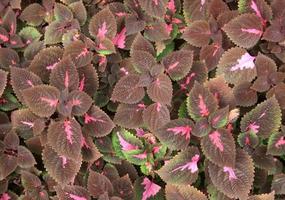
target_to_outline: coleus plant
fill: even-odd
[[[285,137],[284,119],[285,65],[284,33],[285,5],[284,0],[117,0],[44,0],[40,1],[2,0],[0,7],[0,200],[14,199],[107,200],[133,199],[142,200],[160,199],[215,200],[279,200],[284,199],[285,175],[284,171]]]

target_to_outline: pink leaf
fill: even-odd
[[[255,2],[253,1],[255,0],[252,0],[251,3],[251,7],[255,12],[258,17],[262,18],[261,14]]]
[[[223,152],[224,148],[224,147],[221,141],[221,136],[219,132],[217,131],[215,131],[209,135],[209,137],[212,143],[222,152]]]
[[[72,137],[73,133],[71,129],[72,129],[71,124],[70,126],[71,122],[67,120],[65,121],[64,122],[64,129],[67,139],[71,145],[72,143],[73,145],[73,142]]]
[[[198,98],[199,96],[199,102],[200,114],[204,117],[209,115],[209,111],[206,105],[202,96],[202,95],[199,94]]]
[[[277,142],[275,145],[276,148],[278,148],[282,145],[285,145],[285,140],[283,135]]]
[[[158,193],[161,188],[160,186],[152,182],[147,178],[145,177],[142,183],[142,184],[144,187],[144,191],[143,193],[142,200],[147,200],[149,197],[154,196]]]
[[[73,194],[69,194],[69,197],[74,200],[88,200],[86,198],[78,196]],[[66,194],[68,194],[67,192]]]
[[[176,168],[173,170],[171,171],[173,172],[178,170],[182,171],[188,169],[186,170],[191,170],[191,173],[196,173],[194,172],[198,171],[198,167],[197,164],[199,160],[200,156],[197,154],[195,154],[192,158],[190,162],[186,163],[186,164]]]
[[[189,126],[177,126],[179,127],[169,128],[168,127],[167,131],[171,131],[175,134],[173,135],[182,134],[180,135],[185,136],[186,139],[190,139],[190,135],[192,128]]]
[[[251,56],[250,54],[246,52],[241,58],[236,61],[239,62],[235,65],[231,67],[230,71],[233,71],[247,69],[253,69],[255,66],[254,62],[255,58],[256,57]]]
[[[231,167],[225,167],[224,166],[223,171],[229,174],[229,180],[237,179],[237,178],[234,171]]]
[[[116,35],[113,40],[113,44],[119,48],[123,49],[124,47],[125,49],[126,32],[126,28],[124,27],[121,32]]]
[[[256,122],[252,123],[248,126],[248,128],[247,129],[252,132],[254,133],[258,133],[260,126],[256,124]]]
[[[107,25],[106,22],[103,22],[103,23],[99,28],[97,35],[97,37],[101,40],[103,40],[104,39],[106,34],[108,31],[106,25]]]
[[[117,134],[117,135],[119,139],[120,144],[122,148],[122,150],[127,151],[133,150],[137,150],[138,148],[138,146],[133,145],[127,142],[119,133],[118,131]]]
[[[39,98],[41,99],[41,101],[48,103],[50,107],[56,107],[58,102],[58,99],[51,99],[44,97]]]

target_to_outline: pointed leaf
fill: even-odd
[[[219,109],[213,113],[209,116],[209,122],[211,123],[212,127],[217,128],[222,128],[226,126],[228,124],[229,120],[229,108],[228,106],[220,109]]]
[[[41,186],[41,180],[34,174],[28,171],[23,170],[22,172],[21,170],[21,183],[23,184],[24,188],[28,190],[32,190]]]
[[[99,87],[99,80],[97,72],[95,68],[92,64],[89,64],[89,65],[77,69],[79,76],[79,83],[78,90],[86,92],[88,95],[93,96]]]
[[[131,104],[138,103],[144,97],[145,93],[144,89],[143,87],[139,87],[137,84],[140,78],[139,76],[134,74],[130,74],[121,78],[117,83],[114,88],[111,99],[113,101],[117,101],[123,103]]]
[[[245,48],[250,48],[254,46],[259,40],[263,32],[262,21],[259,17],[254,14],[243,14],[233,19],[224,26],[223,29],[226,33],[229,38],[238,46]]]
[[[144,187],[144,191],[142,196],[142,200],[146,200],[150,197],[154,196],[158,193],[161,188],[160,186],[151,181],[146,177],[145,177],[142,183],[142,184]]]
[[[49,174],[58,184],[62,185],[66,185],[74,181],[75,177],[79,170],[81,165],[82,159],[81,157],[78,157],[74,160],[71,159],[60,155],[55,152],[51,147],[47,146],[45,146],[43,150],[42,156],[44,165]]]
[[[55,87],[47,85],[39,85],[23,90],[22,93],[24,100],[31,111],[35,114],[41,117],[48,117],[52,115],[55,111],[58,103],[60,93]]]
[[[229,166],[220,167],[210,162],[209,165],[209,174],[212,181],[215,186],[219,190],[229,197],[234,198],[247,199],[249,193],[251,189],[253,183],[254,171],[254,167],[253,162],[249,155],[243,150],[237,148],[237,154],[235,162],[236,163],[235,167],[227,167]]]
[[[7,83],[7,79],[8,73],[5,71],[1,69],[0,70],[0,81],[1,79],[0,86],[0,97],[1,97],[5,89]]]
[[[224,52],[224,50],[221,45],[217,43],[212,43],[214,44],[203,46],[202,48],[199,55],[200,60],[204,60],[209,71],[213,70],[218,64],[219,61],[221,57]]]
[[[26,69],[15,67],[10,67],[10,71],[11,75],[10,74],[11,79],[11,83],[13,90],[15,93],[17,97],[21,102],[26,103],[23,101],[22,90],[24,90],[25,89],[34,87],[34,86],[42,84],[42,82],[40,78],[38,76],[31,72]]]
[[[233,137],[231,133],[225,129],[218,129],[214,131],[213,131],[206,136],[202,138],[201,142],[201,146],[204,154],[205,154],[208,159],[217,165],[222,167],[223,166],[234,167],[235,165],[236,152],[235,151],[235,142]]]
[[[182,118],[180,119],[172,120],[159,129],[154,132],[155,136],[164,144],[168,147],[172,149],[184,149],[189,145],[191,132],[194,125],[192,121],[188,119],[184,119]]]
[[[251,89],[251,82],[244,82],[240,84],[235,86],[233,89],[233,93],[235,97],[236,101],[236,104],[242,106],[246,107],[250,106],[255,105],[258,99],[257,93],[255,90]]]
[[[255,62],[254,64],[255,57],[250,55],[245,49],[234,47],[225,52],[222,56],[219,62],[217,72],[219,74],[223,74],[225,79],[228,83],[237,84],[241,83],[243,81],[247,81],[249,82],[253,80],[256,76],[256,71]]]
[[[281,124],[281,110],[275,97],[273,97],[259,104],[252,110],[244,115],[241,121],[241,130],[242,132],[249,131],[256,133],[258,135],[263,138],[267,138],[272,134],[277,132]]]
[[[72,105],[72,113],[70,114],[77,116],[81,116],[89,110],[90,106],[91,106],[93,101],[91,97],[84,92],[82,91],[74,90],[69,94],[67,102]]]
[[[113,191],[113,187],[109,179],[105,176],[96,172],[92,171],[91,170],[88,179],[87,186],[88,190],[92,196],[92,197],[97,198],[101,195],[105,193],[103,192],[108,192],[109,195],[112,195]]]
[[[214,96],[210,92],[210,91],[201,84],[197,82],[195,82],[193,87],[189,94],[189,96],[187,100],[187,106],[189,115],[196,121],[202,118],[203,117],[207,117],[217,109],[217,102]]]
[[[69,158],[75,159],[79,157],[81,150],[82,133],[80,124],[75,120],[73,119],[67,119],[56,122],[52,122],[50,125],[49,124],[47,137],[49,145],[60,155]]]
[[[173,88],[172,87],[172,83],[170,79],[167,75],[163,74],[161,74],[156,77],[156,78],[147,88],[147,93],[150,98],[155,102],[159,102],[158,103],[170,105],[171,104]]]
[[[100,40],[102,40],[106,37],[110,39],[113,39],[115,36],[117,32],[117,27],[115,18],[111,11],[110,12],[109,8],[104,8],[93,16],[90,20],[89,27],[89,31],[92,36],[99,39]]]
[[[164,196],[164,190],[159,185],[154,182],[150,180],[146,177],[141,177],[137,179],[136,180],[134,184],[135,196],[134,200],[135,199],[146,200],[161,200],[165,199]]]
[[[176,51],[169,54],[161,60],[168,74],[172,80],[179,80],[183,78],[187,75],[190,70],[192,66],[193,58],[193,53],[192,51],[180,50],[181,51]]]
[[[212,128],[207,119],[208,118],[203,118],[198,121],[197,120],[192,130],[192,134],[197,137],[203,137],[208,135],[212,130]]]
[[[207,198],[205,194],[198,190],[194,187],[189,185],[175,185],[167,184],[166,187],[166,199],[169,200],[178,200],[176,199],[183,200],[207,200]]]
[[[143,120],[142,115],[144,108],[145,110],[145,105],[143,104],[119,104],[119,106],[117,108],[116,113],[113,120],[115,124],[127,128],[138,128],[143,125]]]
[[[150,105],[143,111],[143,120],[145,124],[149,129],[153,131],[161,127],[170,121],[170,113],[167,107],[166,106],[159,103],[154,103]]]
[[[48,47],[50,48],[45,48],[40,51],[34,58],[31,63],[28,69],[40,77],[44,82],[48,82],[50,73],[55,67],[61,58],[63,54],[63,50],[61,48],[57,47]]]
[[[93,136],[98,137],[102,137],[107,135],[111,132],[115,125],[114,124],[108,115],[98,107],[93,105],[90,109],[85,115],[84,118],[84,122],[91,132],[89,133]]]
[[[195,21],[188,26],[185,30],[182,36],[182,38],[188,42],[190,44],[197,47],[202,47],[208,45],[208,42],[209,44],[211,34],[210,27],[207,21],[201,20],[197,20],[199,21]]]
[[[159,175],[166,183],[171,184],[182,185],[186,185],[194,183],[198,177],[198,171],[199,173],[198,164],[200,158],[200,154],[198,148],[194,147],[189,147],[179,153],[170,160],[161,168],[157,171]]]
[[[145,38],[139,33],[138,33],[132,43],[130,51],[132,57],[132,55],[134,50],[145,51],[149,53],[154,56],[155,55],[155,51],[153,45]]]
[[[83,135],[82,137],[81,144],[82,148],[81,148],[83,160],[89,162],[93,162],[99,159],[102,155],[98,149],[95,145],[92,138],[89,135],[89,131],[85,131],[87,130],[85,129],[82,130]]]

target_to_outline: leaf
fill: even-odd
[[[276,162],[275,158],[271,155],[267,154],[267,150],[266,146],[261,144],[253,151],[251,156],[254,162],[255,166],[261,169],[263,169],[269,171],[274,171],[276,168]]]
[[[70,55],[71,58],[76,67],[77,68],[85,66],[91,64],[92,58],[93,60],[93,55],[91,51],[89,51],[86,45],[82,41],[78,40],[76,41],[74,41],[65,47],[63,57]]]
[[[187,119],[179,118],[181,119],[176,119],[169,122],[154,132],[155,136],[160,140],[160,142],[164,144],[171,149],[184,149],[189,145],[191,132],[193,128],[194,124],[191,120]]]
[[[84,119],[85,117],[84,122],[91,132],[89,133],[93,136],[98,137],[102,137],[107,135],[111,132],[115,125],[114,124],[108,115],[98,107],[94,105],[90,108],[90,110],[85,114]]]
[[[55,187],[56,192],[59,199],[65,199],[82,200],[89,200],[91,199],[87,190],[83,187],[77,185],[69,186],[68,185],[63,187],[62,187],[59,185]]]
[[[192,134],[197,137],[203,137],[208,135],[212,130],[212,128],[207,119],[208,118],[203,118],[198,121],[197,120],[192,130]]]
[[[161,188],[160,186],[151,181],[146,177],[143,180],[142,184],[144,187],[144,191],[142,196],[142,200],[147,200],[149,197],[154,196],[158,193]]]
[[[273,97],[257,105],[254,109],[249,112],[245,114],[241,120],[241,125],[240,127],[242,132],[249,131],[253,132],[259,136],[263,138],[267,138],[272,134],[276,133],[278,130],[281,124],[281,111],[277,101],[275,97]]]
[[[282,33],[282,28],[279,23],[273,22],[271,25],[266,28],[262,37],[262,40],[264,40],[272,42],[281,42],[285,39],[283,34]]]
[[[93,101],[91,97],[84,92],[82,91],[75,90],[71,92],[68,97],[68,103],[66,104],[70,104],[72,107],[72,113],[70,114],[77,116],[81,116],[87,112],[91,106]]]
[[[64,57],[60,62],[56,64],[55,68],[51,71],[50,78],[50,84],[55,87],[56,87],[61,91],[65,90],[63,89],[68,89],[68,91],[71,91],[77,89],[79,83],[79,79],[76,67],[72,61],[70,56],[66,56],[68,57]]]
[[[18,149],[18,166],[22,168],[30,168],[37,164],[37,163],[33,155],[30,150],[23,146],[19,146]]]
[[[168,109],[165,105],[158,103],[154,103],[150,105],[143,111],[143,120],[145,124],[149,129],[149,130],[153,131],[161,127],[170,121],[170,113]]]
[[[51,122],[51,123],[48,128],[47,138],[49,144],[59,155],[76,160],[79,156],[81,152],[82,133],[80,124],[75,120],[73,119],[65,119],[55,122]]]
[[[202,138],[201,143],[202,150],[203,152],[210,161],[221,167],[226,166],[230,167],[234,167],[235,165],[236,152],[235,149],[235,143],[234,139],[232,135],[228,130],[224,129],[218,129],[213,131],[206,136]]]
[[[21,20],[26,22],[30,25],[34,26],[38,26],[43,22],[45,15],[45,10],[43,6],[42,6],[38,3],[32,3],[34,4],[29,4],[22,12],[20,16],[20,18]]]
[[[113,120],[115,124],[127,128],[138,128],[142,126],[143,124],[143,120],[142,115],[144,108],[145,110],[145,105],[143,104],[119,104],[118,106]]]
[[[154,22],[145,27],[144,36],[149,40],[155,42],[161,41],[165,40],[170,39],[170,35],[171,31],[172,28],[169,28],[169,25],[164,22],[161,22],[157,21],[159,22]],[[171,24],[170,26],[172,26]]]
[[[138,82],[140,78],[139,76],[134,74],[130,74],[123,77],[118,81],[113,90],[113,92],[111,98],[112,101],[117,101],[123,103],[129,104],[133,104],[137,103],[142,100],[145,94],[144,88],[137,85]]]
[[[30,26],[25,26],[27,27],[22,28],[20,32],[19,31],[19,35],[27,44],[27,42],[31,42],[35,40],[39,40],[41,38],[42,34],[35,28]]]
[[[5,71],[1,69],[0,70],[0,81],[1,79],[0,86],[0,97],[1,97],[4,91],[7,84],[7,79],[8,73]]]
[[[201,84],[197,82],[195,82],[193,87],[189,94],[189,96],[187,100],[187,107],[189,115],[196,121],[202,118],[203,117],[207,117],[217,109],[217,102],[215,98],[210,92],[210,91]]]
[[[222,29],[226,32],[227,36],[238,46],[245,48],[250,48],[256,45],[260,38],[263,32],[263,30],[262,23],[260,18],[254,14],[243,14],[228,22]]]
[[[89,162],[93,162],[98,160],[102,155],[98,149],[95,145],[92,138],[89,135],[89,131],[86,131],[86,129],[83,129],[82,132],[83,136],[81,142],[81,148],[83,160]]]
[[[185,31],[183,33],[182,38],[188,42],[190,44],[197,47],[202,47],[208,45],[208,42],[209,44],[211,34],[210,27],[207,21],[201,20],[197,20],[190,24],[190,26],[186,27]]]
[[[248,200],[274,200],[275,198],[274,194],[275,194],[274,190],[273,192],[265,194],[255,195],[249,197]]]
[[[13,11],[11,7],[8,7],[6,10],[6,11],[2,19],[2,23],[1,23],[2,25],[9,33],[11,35],[15,34],[17,29],[17,21],[16,17],[17,17],[15,12]]]
[[[285,174],[282,173],[274,175],[272,182],[271,189],[275,191],[275,194],[285,194],[284,186],[285,182]]]
[[[158,103],[170,105],[171,104],[173,88],[172,87],[172,83],[170,79],[167,75],[163,74],[161,74],[156,77],[156,78],[147,88],[147,92],[148,96],[155,102],[159,102]]]
[[[36,55],[29,66],[29,70],[39,76],[44,82],[48,82],[49,80],[50,73],[55,67],[57,65],[61,58],[63,54],[63,50],[61,48],[57,47],[54,46],[54,47],[45,48],[43,49],[37,54]]]
[[[184,1],[183,4],[183,11],[184,17],[186,21],[187,25],[188,25],[197,20],[205,19],[208,18],[208,1],[194,0],[192,1]]]
[[[219,62],[217,72],[219,74],[223,74],[226,81],[226,82],[234,84],[240,84],[240,83],[245,81],[249,82],[253,80],[256,76],[256,71],[255,62],[254,64],[255,57],[250,55],[246,50],[238,47],[234,47],[225,52],[222,56]]]
[[[93,16],[90,20],[89,25],[89,31],[90,35],[101,40],[102,40],[106,37],[110,39],[113,39],[115,36],[117,32],[117,27],[115,18],[111,11],[110,12],[109,8],[104,8]]]
[[[89,65],[77,69],[79,76],[79,83],[78,90],[86,92],[89,96],[93,96],[99,87],[99,80],[97,72],[95,68],[92,64],[89,64]]]
[[[54,16],[56,21],[69,21],[73,19],[73,14],[71,10],[69,8],[63,4],[59,3],[55,3],[54,8]]]
[[[209,72],[210,71],[217,67],[219,61],[221,57],[224,52],[224,50],[221,45],[217,43],[212,43],[214,44],[207,45],[202,47],[202,48],[199,55],[200,60],[204,60]]]
[[[12,67],[10,67],[10,75],[11,83],[13,90],[15,93],[17,97],[21,102],[25,103],[23,99],[22,92],[22,90],[34,87],[34,86],[42,84],[42,82],[40,78],[38,76],[24,68]]]
[[[285,154],[285,131],[283,125],[281,128],[281,132],[278,132],[271,134],[268,142],[267,149],[267,154],[273,155],[277,155],[281,156],[281,155]]]
[[[138,33],[134,39],[131,46],[130,53],[132,57],[133,51],[137,50],[141,51],[145,51],[149,53],[154,56],[155,55],[155,51],[153,45],[145,38],[139,33]]]
[[[74,18],[78,19],[78,20],[80,24],[80,25],[84,25],[87,19],[87,11],[82,1],[76,1],[76,2],[69,4],[69,8],[72,10],[74,17]]]
[[[175,185],[167,184],[166,187],[166,199],[169,200],[178,200],[176,199],[183,200],[207,200],[207,198],[205,194],[198,190],[194,187],[189,185]]]
[[[149,15],[153,17],[159,18],[163,18],[166,12],[166,5],[167,1],[165,0],[138,0],[139,3],[143,10]]]
[[[141,31],[144,30],[145,26],[145,21],[141,19],[137,19],[137,16],[134,14],[129,14],[131,15],[126,15],[125,18],[125,23],[127,34],[128,35],[139,33],[139,35]]]
[[[161,168],[157,171],[158,175],[168,184],[185,185],[191,184],[195,182],[197,180],[198,176],[199,169],[198,168],[198,162],[200,158],[200,154],[198,148],[196,147],[188,147],[188,148],[182,151],[175,156],[171,159]]]
[[[253,183],[254,171],[254,167],[253,162],[249,155],[243,150],[237,149],[235,164],[233,168],[226,166],[220,167],[210,162],[209,165],[209,174],[212,181],[215,186],[219,190],[223,193],[230,198],[247,199],[249,193],[251,189]]]
[[[132,50],[131,56],[132,64],[133,62],[133,67],[140,73],[147,73],[156,63],[156,61],[154,57],[149,53],[145,51],[137,50]]]
[[[15,50],[8,48],[1,48],[0,51],[0,69],[8,70],[10,66],[16,66],[18,63],[19,65],[20,59],[17,52]]]
[[[169,54],[165,57],[162,59],[162,63],[164,66],[166,70],[166,71],[172,80],[180,80],[186,76],[190,70],[192,66],[193,58],[193,52],[191,51],[181,50],[179,51],[175,51]]]
[[[134,199],[149,200],[161,200],[165,199],[164,196],[164,192],[163,188],[161,188],[159,189],[160,186],[153,182],[146,177],[140,177],[135,181],[134,185],[135,195]],[[148,179],[147,181],[144,180]],[[149,186],[151,187],[146,187]],[[152,194],[154,195],[151,195]],[[147,196],[149,197],[146,197]]]
[[[222,13],[229,11],[228,5],[223,1],[221,0],[214,0],[213,2],[212,0],[209,6],[209,11],[214,18],[217,19],[218,16]]]
[[[114,195],[115,195],[123,199],[133,199],[133,195],[134,196],[132,183],[128,175],[123,176],[113,181],[113,184],[112,182],[114,189]]]
[[[242,106],[246,107],[254,105],[257,102],[258,98],[257,93],[255,90],[251,89],[251,82],[244,82],[240,84],[235,86],[233,89],[233,93],[235,97],[236,101],[236,104]]]
[[[240,146],[243,147],[249,146],[254,148],[258,146],[259,144],[259,139],[257,135],[255,133],[251,132],[246,132],[244,133],[240,133],[237,140]]]
[[[47,85],[38,85],[24,90],[23,89],[22,93],[24,100],[31,111],[35,114],[41,117],[49,117],[55,112],[58,102],[60,93],[55,87]]]
[[[60,155],[55,152],[51,147],[47,146],[45,146],[43,150],[42,156],[44,165],[48,173],[58,184],[62,185],[66,185],[74,181],[75,177],[79,170],[81,165],[82,160],[81,156],[76,158],[76,160],[71,159]]]
[[[228,124],[229,120],[229,108],[228,106],[226,107],[219,109],[213,113],[209,116],[209,122],[210,122],[212,127],[215,128],[222,128],[226,126]]]
[[[90,193],[92,197],[97,198],[101,195],[105,193],[103,192],[108,192],[109,195],[112,195],[113,191],[114,190],[112,185],[110,181],[107,177],[103,175],[98,173],[91,170],[90,171],[88,178],[87,185],[88,190]]]
[[[33,190],[41,186],[41,180],[34,174],[28,171],[24,170],[22,170],[21,173],[21,182],[25,189],[29,190]]]

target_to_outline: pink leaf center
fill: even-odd
[[[117,16],[120,17],[126,16],[128,13],[124,12],[118,12],[114,14]]]
[[[71,122],[67,120],[65,121],[64,122],[64,129],[66,136],[67,139],[70,144],[73,144],[72,136],[73,134],[71,124]]]
[[[159,103],[158,102],[156,108],[157,112],[160,112],[162,105]]]
[[[82,197],[72,194],[67,193],[65,194],[69,194],[69,197],[74,200],[88,200],[86,198]]]
[[[120,67],[120,71],[121,71],[125,74],[123,75],[128,75],[129,73],[123,66],[121,69]]]
[[[0,39],[4,42],[6,42],[10,39],[8,37],[2,34],[0,34]]]
[[[58,102],[58,99],[51,99],[44,97],[39,98],[41,99],[41,101],[48,103],[50,107],[56,107]]]
[[[84,116],[84,123],[87,124],[91,122],[99,122],[104,123],[105,121],[101,119],[96,119],[95,117],[91,116],[86,113]]]
[[[202,12],[203,5],[204,5],[206,0],[201,0],[200,12],[201,10]]]
[[[90,149],[89,145],[87,143],[85,138],[83,136],[81,139],[81,147],[86,147],[84,148]]]
[[[68,88],[69,86],[69,74],[67,70],[65,73],[65,77],[64,82],[65,88]]]
[[[171,171],[174,172],[178,170],[182,171],[186,170],[190,170],[192,174],[193,173],[194,173],[198,171],[198,167],[197,164],[199,160],[200,156],[197,154],[195,154],[192,158],[190,162],[186,163],[186,164],[176,168],[173,170]]]
[[[26,121],[21,121],[22,124],[29,126],[29,128],[33,128],[34,127],[34,123]]]
[[[62,168],[65,168],[67,163],[67,158],[64,156],[60,156],[60,157],[62,160]]]
[[[85,48],[80,52],[81,53],[77,55],[76,59],[78,59],[78,58],[86,56],[88,53],[89,52],[87,48]]]
[[[247,128],[247,130],[248,130],[256,134],[257,133],[258,133],[260,126],[255,123],[257,122],[254,122],[250,124]]]
[[[251,56],[250,54],[246,52],[241,58],[236,61],[239,62],[235,65],[231,67],[230,71],[233,71],[247,69],[253,69],[255,66],[254,62],[255,58],[256,57]]]
[[[128,143],[119,133],[118,131],[117,134],[120,144],[122,148],[122,150],[127,151],[133,150],[137,150],[138,148],[138,146]]]
[[[119,48],[123,49],[124,47],[125,49],[126,32],[126,28],[124,27],[121,32],[116,35],[113,40],[113,44]]]
[[[260,11],[257,6],[254,0],[251,1],[251,6],[250,6],[254,11],[258,17],[262,20],[262,24],[265,25],[266,25],[266,20],[264,20],[260,12]]]
[[[224,147],[221,140],[221,136],[219,132],[217,131],[215,131],[209,135],[210,140],[222,153],[224,149]]]
[[[158,185],[152,182],[147,178],[145,177],[142,183],[143,187],[144,185],[144,190],[142,198],[142,200],[146,200],[150,197],[154,196],[160,191],[161,187]]]
[[[178,61],[174,63],[169,66],[168,70],[172,70],[176,68],[178,66],[179,62]]]
[[[80,81],[79,86],[79,91],[83,91],[84,90],[85,82],[85,77],[83,73],[82,78]]]
[[[175,1],[173,0],[169,0],[167,7],[171,12],[172,10],[172,13],[175,13],[176,12]]]
[[[144,130],[140,128],[136,128],[135,131],[136,129],[136,136],[141,137],[143,137],[145,135],[145,131]]]
[[[134,158],[143,159],[147,158],[147,154],[148,153],[144,152],[140,154],[138,154],[133,156]]]
[[[206,105],[202,95],[199,94],[198,96],[199,100],[199,104],[198,106],[200,110],[200,114],[204,117],[208,116],[209,115],[209,111]]]
[[[103,40],[104,39],[107,32],[107,26],[106,22],[103,22],[103,23],[99,28],[97,36],[100,40]]]
[[[182,84],[180,84],[181,89],[185,90],[187,86],[188,84],[189,86],[189,84],[192,79],[196,74],[194,73],[192,73],[188,76],[187,77],[184,83]]]
[[[231,167],[226,167],[226,165],[223,169],[224,172],[228,173],[229,176],[229,180],[237,179],[236,175],[234,171]]]
[[[171,131],[175,134],[173,135],[177,135],[179,134],[183,136],[185,136],[186,140],[190,139],[190,134],[192,129],[191,127],[187,125],[188,126],[179,126],[172,128],[168,128],[167,131]]]
[[[100,56],[99,62],[99,66],[101,66],[107,62],[107,60],[106,56],[102,55],[98,55]]]
[[[53,70],[59,62],[60,61],[56,62],[52,64],[47,66],[46,69],[49,70]]]
[[[283,145],[285,145],[285,140],[283,135],[277,142],[275,145],[276,148],[278,148]]]
[[[34,85],[31,80],[27,80],[27,84],[32,87],[34,87]]]
[[[246,29],[242,28],[241,31],[244,32],[245,32],[257,35],[261,35],[262,33],[262,31],[257,29]]]

